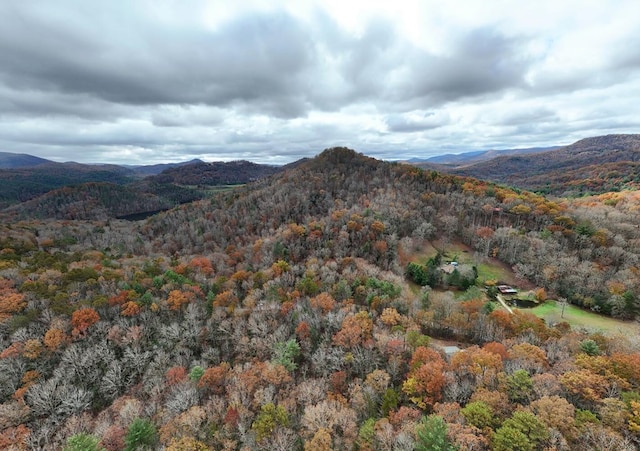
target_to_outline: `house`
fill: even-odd
[[[517,294],[517,290],[512,287],[508,285],[498,285],[497,288],[500,293],[504,295],[506,295]]]

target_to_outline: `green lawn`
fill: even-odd
[[[566,304],[564,311],[564,315],[562,315],[562,305],[552,300],[549,300],[543,304],[532,309],[521,309],[533,313],[537,316],[544,319],[549,324],[565,321],[569,323],[573,328],[584,328],[591,331],[598,331],[610,334],[636,334],[640,333],[640,325],[636,322],[624,321],[601,315],[582,309],[570,304]]]
[[[478,278],[479,282],[483,283],[489,280],[507,282],[512,283],[513,276],[512,272],[507,269],[495,264],[487,263],[481,263],[477,266],[478,270]]]

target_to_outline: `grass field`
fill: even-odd
[[[583,328],[594,332],[598,331],[608,334],[620,334],[627,335],[640,333],[640,324],[636,322],[624,321],[601,315],[582,309],[570,304],[566,304],[564,311],[564,315],[562,315],[562,305],[552,300],[550,300],[539,306],[532,309],[521,309],[524,311],[530,311],[550,324],[566,321],[574,328]]]

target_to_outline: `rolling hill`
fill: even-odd
[[[625,188],[637,188],[640,183],[638,169],[640,162],[640,135],[609,135],[599,137],[587,138],[570,145],[549,151],[523,155],[499,156],[490,160],[469,165],[465,164],[453,167],[437,166],[441,170],[452,173],[502,183],[524,189],[558,195],[580,195],[618,190]]]
[[[205,192],[188,187],[243,184],[276,173],[284,168],[241,161],[225,163],[219,162],[207,163],[197,160],[184,163],[135,167],[126,167],[115,165],[91,165],[75,163],[55,163],[44,160],[44,164],[0,170],[0,210],[13,206],[8,212],[11,216],[42,218],[95,219],[105,216],[122,216],[164,209],[186,202],[202,198]],[[17,164],[25,164],[29,161],[38,161],[37,157],[24,156],[8,159]],[[34,200],[19,206],[16,204]],[[91,216],[91,210],[95,210],[95,215]],[[87,204],[79,206],[84,200]],[[118,199],[123,203],[118,205]],[[153,174],[142,178],[146,174]]]
[[[255,180],[278,172],[282,169],[277,166],[262,165],[246,161],[218,162],[205,163],[201,161],[197,161],[192,163],[167,169],[150,179],[158,183],[174,183],[184,185],[213,185],[240,184]]]
[[[31,167],[46,163],[50,163],[52,161],[26,154],[19,154],[4,152],[0,152],[0,169],[11,169],[18,168]]]

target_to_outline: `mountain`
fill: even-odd
[[[48,162],[35,166],[0,170],[0,209],[10,205],[31,199],[57,188],[89,182],[106,182],[120,184],[130,183],[135,180],[133,171],[124,167],[113,165],[87,165],[76,163],[62,163]]]
[[[640,135],[609,135],[583,139],[573,144],[553,150],[520,155],[499,156],[490,160],[453,167],[439,166],[439,169],[452,173],[502,183],[524,189],[560,195],[583,195],[589,193],[599,193],[626,188],[638,188],[640,181],[638,170],[640,163]]]
[[[60,163],[48,162],[35,166],[0,170],[0,209],[34,199],[31,203],[25,205],[20,217],[91,219],[90,211],[94,208],[98,219],[105,214],[120,216],[168,208],[178,204],[202,198],[204,191],[185,187],[190,186],[243,184],[275,173],[286,168],[256,164],[244,161],[225,163],[204,163],[198,159],[183,163],[134,167],[126,167],[115,165],[91,165],[76,163]],[[123,204],[119,206],[115,203],[98,201],[105,198],[108,191],[114,196],[123,196]],[[19,213],[20,208],[16,206],[9,213],[14,216]],[[74,194],[67,203],[64,199],[64,193]],[[88,203],[79,208],[77,202],[84,198]],[[137,191],[140,198],[135,201],[130,201]],[[35,200],[50,191],[51,195]],[[59,211],[51,210],[55,205],[59,207]],[[79,193],[86,189],[84,196]],[[154,174],[142,178],[146,174]]]
[[[0,449],[328,450],[497,449],[636,449],[640,382],[640,350],[635,323],[594,315],[594,311],[629,319],[640,314],[638,193],[610,193],[600,198],[555,202],[539,195],[473,179],[370,158],[346,148],[333,148],[280,172],[136,222],[109,219],[0,222]],[[548,312],[510,308],[498,301],[498,284],[508,277],[526,300],[566,299],[572,306],[551,301],[541,308]],[[58,196],[62,200],[90,192],[110,203],[114,187],[130,203],[125,187],[98,183]],[[583,328],[583,317],[598,321],[593,331]]]
[[[161,211],[169,209],[183,203],[200,199],[204,197],[204,193],[198,190],[170,184],[160,184],[149,181],[142,181],[124,185],[105,182],[90,182],[54,189],[42,195],[16,205],[7,208],[0,213],[3,218],[14,220],[41,219],[86,220],[105,220],[111,218],[127,218],[131,217],[139,219]]]
[[[256,180],[278,172],[282,169],[277,166],[262,165],[246,161],[218,162],[207,163],[200,161],[183,165],[167,169],[150,179],[159,183],[174,183],[184,185],[212,185],[241,184]]]
[[[186,162],[174,163],[156,164],[152,165],[134,166],[126,166],[133,170],[137,175],[144,176],[156,175],[168,169],[181,166],[198,163],[203,163],[203,161],[198,159],[194,159]]]
[[[41,158],[26,154],[17,154],[4,152],[0,152],[0,169],[7,169],[20,168],[31,167],[47,163],[51,163],[52,161]]]

